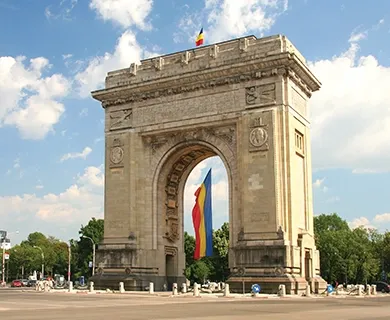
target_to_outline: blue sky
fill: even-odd
[[[104,151],[103,130],[103,108],[89,96],[90,91],[103,87],[105,75],[108,71],[126,67],[142,58],[192,48],[200,26],[204,27],[206,44],[252,34],[259,36],[285,34],[306,58],[311,69],[323,84],[322,89],[313,95],[311,102],[312,130],[314,210],[315,214],[337,212],[353,226],[363,225],[376,227],[382,230],[390,228],[390,138],[390,1],[377,0],[374,7],[369,1],[309,0],[131,0],[41,0],[0,0],[0,151],[0,229],[21,232],[11,237],[15,243],[37,230],[66,240],[76,236],[80,226],[93,217],[103,217]],[[189,179],[185,194],[186,211],[185,220],[187,229],[191,231],[190,212],[193,201],[192,194],[210,166],[214,168],[214,185],[215,227],[227,220],[227,189],[226,174],[219,159],[214,158],[196,168]]]

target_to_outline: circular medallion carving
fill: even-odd
[[[120,147],[114,147],[111,151],[110,158],[113,164],[118,164],[122,161],[124,156],[124,152],[122,148]]]
[[[266,130],[262,128],[258,127],[259,128],[254,128],[250,133],[249,139],[251,144],[256,147],[260,147],[265,143],[267,142],[268,138],[268,134]]]

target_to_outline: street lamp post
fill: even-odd
[[[5,283],[5,246],[7,238],[7,232],[5,231],[1,231],[0,234],[2,234],[2,237],[0,238],[2,241],[2,283],[0,284],[4,285]],[[8,235],[14,233],[18,234],[19,232],[20,231],[16,231],[14,232],[8,233]]]
[[[5,281],[5,238],[6,240],[5,236],[2,240],[2,251],[3,249],[2,254],[2,285],[4,285]]]
[[[84,236],[83,234],[82,238],[84,238],[88,239],[92,242],[93,252],[92,270],[92,276],[94,276],[95,272],[95,259],[96,245],[93,239],[87,236]]]
[[[42,263],[41,276],[41,280],[44,276],[44,253],[42,249],[43,248],[41,248],[38,246],[32,246],[35,248],[39,249],[41,251]]]
[[[71,269],[71,242],[69,242],[68,247],[68,285],[70,285]]]

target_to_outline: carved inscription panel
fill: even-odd
[[[226,113],[241,109],[238,102],[238,91],[233,91],[220,94],[209,95],[194,97],[190,99],[174,100],[158,104],[134,109],[134,125],[141,126],[164,123],[164,122],[181,121],[187,119],[191,119],[203,116],[214,115],[219,114],[222,110]]]
[[[292,87],[291,93],[292,107],[299,113],[303,116],[307,116],[307,111],[306,107],[307,103],[306,101],[298,91],[293,88]]]

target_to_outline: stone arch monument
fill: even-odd
[[[311,156],[308,101],[312,93],[320,88],[320,83],[308,69],[304,58],[286,37],[278,35],[259,39],[251,36],[144,60],[127,68],[107,73],[105,89],[92,92],[92,96],[101,102],[105,112],[105,214],[104,239],[97,251],[97,270],[94,280],[97,287],[117,287],[122,280],[128,289],[144,290],[152,281],[157,290],[185,281],[183,273],[185,267],[183,217],[183,195],[185,183],[191,170],[201,161],[211,156],[219,156],[225,164],[229,182],[229,210],[230,232],[229,263],[231,288],[242,287],[242,279],[249,288],[252,283],[260,283],[264,291],[275,292],[280,284],[285,284],[288,292],[295,293],[304,290],[308,282],[316,292],[326,286],[319,274],[319,254],[315,247],[313,228]]]

